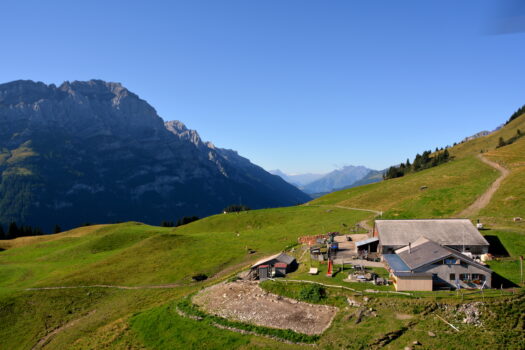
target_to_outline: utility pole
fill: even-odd
[[[520,269],[521,281],[521,285],[523,285],[523,255],[520,255]]]

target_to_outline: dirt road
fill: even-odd
[[[504,167],[499,164],[488,159],[484,157],[481,154],[477,156],[481,161],[494,168],[498,170],[501,174],[480,197],[477,198],[475,202],[458,214],[459,217],[467,217],[471,216],[475,214],[485,207],[490,201],[495,192],[498,190],[503,180],[509,175],[510,171]]]

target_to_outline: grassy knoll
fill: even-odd
[[[525,115],[520,116],[499,130],[489,135],[456,145],[449,150],[451,155],[459,158],[468,156],[478,154],[482,151],[485,152],[494,150],[498,144],[500,136],[505,140],[507,140],[516,135],[518,128],[523,132],[525,131]]]
[[[80,317],[83,321],[71,326],[50,340],[48,347],[61,349],[75,339],[79,348],[96,348],[106,344],[110,348],[140,348],[147,334],[136,334],[141,327],[130,329],[127,319],[134,313],[165,303],[194,291],[206,284],[214,283],[214,279],[203,283],[193,283],[190,277],[197,273],[225,277],[263,256],[272,254],[295,242],[300,235],[318,233],[341,228],[343,224],[350,226],[373,215],[365,212],[311,207],[294,207],[218,215],[178,228],[163,228],[134,223],[128,223],[75,230],[55,235],[1,242],[2,246],[10,248],[0,253],[0,348],[26,349],[52,330]],[[97,284],[135,286],[175,283],[178,287],[172,289],[122,290],[95,288],[37,291],[25,291],[24,288],[46,286],[79,286]],[[246,340],[253,336],[238,335]],[[257,252],[250,255],[248,248]],[[228,331],[213,330],[224,334]],[[108,332],[116,337],[107,336]]]
[[[373,209],[383,211],[383,218],[430,218],[449,217],[460,211],[476,200],[499,175],[497,171],[472,156],[447,163],[440,166],[402,177],[377,183],[335,192],[312,201],[310,205],[338,205],[342,206]],[[427,189],[421,189],[424,185]]]

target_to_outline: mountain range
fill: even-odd
[[[277,168],[276,170],[270,170],[269,173],[279,176],[289,183],[299,188],[301,188],[306,185],[315,181],[325,176],[327,174],[316,174],[312,173],[296,174],[287,174]]]
[[[315,197],[324,194],[338,190],[362,185],[377,182],[382,180],[383,171],[378,171],[362,166],[346,166],[326,174],[307,174],[289,175],[279,170],[272,170],[271,173],[279,176],[288,182],[296,186],[303,191],[308,194]]]
[[[136,220],[154,224],[188,215],[204,216],[220,212],[229,204],[243,204],[255,209],[299,204],[310,198],[298,189],[239,155],[236,151],[215,147],[211,142],[203,142],[197,132],[189,129],[180,121],[163,122],[153,107],[120,84],[98,80],[65,82],[59,86],[20,80],[0,85],[0,223],[14,222],[39,226],[48,231],[55,223],[65,228],[77,226],[83,223],[101,223]]]

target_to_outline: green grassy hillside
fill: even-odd
[[[511,172],[489,204],[471,219],[480,217],[490,229],[483,232],[497,241],[509,255],[489,265],[504,278],[516,284],[520,283],[518,257],[525,254],[525,222],[513,222],[512,217],[525,217],[525,138],[505,147],[495,148],[498,138],[512,136],[525,122],[523,115],[493,135],[458,145],[450,151],[456,158],[451,162],[403,177],[332,193],[301,206],[216,215],[176,228],[153,227],[134,222],[84,227],[55,235],[21,238],[0,243],[0,284],[0,349],[189,349],[223,349],[312,348],[308,346],[287,344],[259,336],[240,334],[217,328],[208,322],[188,319],[177,313],[175,305],[182,297],[225,279],[262,257],[292,246],[299,236],[335,231],[346,232],[358,222],[373,219],[374,213],[349,208],[362,208],[383,211],[383,218],[453,217],[476,200],[500,174],[477,158],[481,146],[486,145],[484,156],[509,168]],[[353,348],[371,348],[387,334],[403,331],[387,348],[402,348],[418,338],[428,348],[468,348],[473,340],[482,348],[519,348],[525,341],[517,331],[522,325],[523,296],[512,296],[499,304],[500,291],[486,294],[489,301],[487,315],[504,314],[502,318],[486,318],[491,330],[464,325],[460,334],[451,333],[451,328],[431,315],[436,312],[448,316],[435,302],[439,298],[442,303],[459,303],[454,294],[421,295],[422,299],[402,297],[373,296],[371,307],[376,314],[357,324],[351,310],[344,308],[317,345],[324,349]],[[344,303],[347,297],[363,297],[336,289],[328,291],[328,302]],[[194,282],[191,277],[197,274],[205,274],[210,278],[203,282]],[[74,287],[69,289],[33,290],[27,288],[52,287]],[[438,333],[436,337],[426,336],[429,330]],[[333,283],[345,284],[338,276]],[[465,298],[480,298],[476,295]]]
[[[297,242],[297,236],[345,229],[373,215],[367,212],[313,207],[293,207],[217,215],[180,228],[162,228],[133,223],[81,228],[57,235],[16,239],[9,242],[0,242],[1,246],[10,248],[0,253],[0,311],[0,348],[25,349],[56,327],[82,315],[88,314],[82,322],[92,332],[142,309],[166,302],[201,287],[199,283],[192,282],[191,276],[201,273],[211,276],[209,283],[245,267],[259,258],[279,251]],[[100,288],[26,291],[29,287],[68,286],[86,286],[95,284],[134,286],[174,284],[175,288],[124,290]],[[83,328],[71,327],[54,340],[54,348],[63,348],[67,341],[82,334]],[[86,343],[103,341],[97,336]],[[89,310],[98,310],[90,315]]]
[[[334,205],[361,208],[366,208],[383,211],[383,218],[425,218],[448,217],[453,216],[474,201],[499,176],[498,172],[473,156],[453,161],[440,166],[415,173],[411,173],[403,177],[332,193],[312,201],[309,205]]]
[[[463,157],[493,150],[497,147],[499,139],[501,136],[505,141],[516,135],[518,129],[525,133],[525,115],[522,115],[500,129],[493,133],[470,141],[458,144],[450,149],[450,155],[460,158]]]

